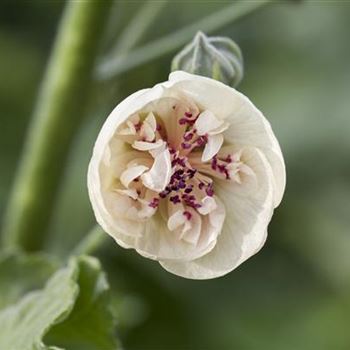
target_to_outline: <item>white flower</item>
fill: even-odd
[[[168,271],[187,278],[206,279],[221,276],[229,272],[258,251],[265,242],[268,225],[275,207],[280,203],[285,187],[285,166],[279,145],[268,122],[257,108],[241,93],[215,80],[178,71],[170,74],[168,81],[135,93],[120,103],[108,117],[97,139],[88,171],[88,181],[89,195],[97,221],[122,247],[133,248],[143,256],[157,260]]]

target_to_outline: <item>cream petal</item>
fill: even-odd
[[[225,141],[229,143],[236,144],[242,146],[251,146],[256,147],[262,150],[271,166],[274,177],[274,202],[275,208],[280,203],[285,189],[286,178],[286,174],[284,161],[278,141],[274,135],[270,124],[263,115],[252,103],[248,98],[236,90],[218,81],[201,76],[194,75],[180,71],[169,74],[169,81],[173,83],[175,88],[181,89],[185,93],[204,109],[212,111],[217,118],[227,121],[230,125],[229,129],[225,131]]]
[[[108,215],[103,216],[103,225],[109,228],[112,236],[116,236],[120,234],[133,237],[135,239],[138,237],[142,236],[142,232],[144,231],[143,223],[138,219],[136,215],[130,215],[131,211],[136,210],[135,205],[135,201],[131,198],[123,194],[112,192],[104,196],[104,201],[105,205],[108,210]]]
[[[100,166],[100,172],[104,174],[103,178],[100,179],[103,184],[108,171],[113,178],[120,178],[121,174],[125,171],[126,168],[132,165],[143,165],[149,168],[152,166],[153,160],[148,154],[144,153],[143,154],[137,151],[127,151],[120,154],[114,155],[110,155],[108,158],[104,159]]]
[[[153,141],[155,137],[155,132],[152,127],[151,125],[146,122],[144,122],[141,127],[140,131],[140,135],[142,139],[149,142]]]
[[[158,115],[164,125],[166,130],[167,140],[170,145],[174,148],[178,148],[182,141],[182,136],[186,129],[186,125],[179,123],[179,120],[184,117],[185,113],[188,112],[192,113],[194,115],[198,115],[198,110],[196,106],[193,106],[190,101],[188,101],[186,97],[183,97],[178,89],[168,89],[162,98],[147,105],[143,110],[145,113],[152,111]]]
[[[150,126],[153,131],[156,131],[157,126],[157,122],[155,117],[153,113],[151,111],[147,116],[145,120],[145,124],[146,123]]]
[[[153,215],[154,215],[157,209],[150,206],[148,201],[139,201],[143,203],[142,204],[141,210],[139,210],[137,214],[140,219],[148,219]]]
[[[201,201],[202,206],[199,209],[198,207],[198,212],[203,215],[207,215],[208,214],[217,208],[217,206],[216,202],[214,198],[209,196],[205,196]]]
[[[212,135],[208,136],[208,141],[205,146],[203,151],[202,158],[201,157],[202,162],[206,162],[212,159],[219,151],[224,141],[224,138],[222,134],[218,134],[216,135]]]
[[[128,196],[135,200],[138,198],[138,195],[136,190],[134,189],[116,189],[115,191],[118,193]]]
[[[180,276],[193,279],[206,279],[218,277],[226,274],[231,271],[259,250],[266,240],[267,226],[271,218],[273,210],[273,195],[274,187],[271,167],[262,152],[257,149],[250,149],[251,155],[249,165],[254,171],[258,180],[257,191],[249,191],[243,186],[237,184],[233,185],[228,182],[221,181],[215,188],[217,194],[225,203],[227,214],[221,235],[218,237],[216,246],[209,253],[202,257],[189,262],[169,261],[161,261],[161,265],[169,271]]]
[[[154,150],[164,145],[165,144],[163,140],[157,140],[156,142],[152,142],[138,141],[133,142],[132,147],[137,150],[142,151],[149,151]]]
[[[129,187],[130,182],[142,175],[144,172],[148,170],[148,167],[142,165],[138,165],[136,166],[132,166],[128,168],[121,174],[120,179],[121,183],[127,188]]]
[[[211,131],[216,129],[222,126],[223,122],[218,119],[211,111],[207,110],[205,110],[205,111],[201,113],[195,123],[195,127],[198,135],[204,135],[210,132]]]
[[[143,222],[143,226],[144,230],[141,236],[135,237],[123,234],[118,234],[114,235],[115,240],[124,247],[131,248],[135,248],[137,252],[146,257],[156,260],[170,259],[173,261],[190,261],[206,254],[215,246],[217,236],[221,230],[223,218],[219,215],[214,219],[216,226],[211,223],[209,218],[211,213],[203,217],[197,214],[197,217],[193,216],[195,220],[204,221],[200,226],[201,230],[199,235],[195,230],[199,223],[193,224],[194,231],[189,232],[192,226],[186,228],[187,220],[183,228],[180,227],[174,231],[170,231],[168,227],[168,221],[163,219],[158,210],[149,220]],[[216,211],[218,213],[225,210],[220,202]],[[185,234],[180,240],[180,235],[185,232]],[[198,235],[198,241],[194,240]],[[177,235],[176,230],[180,229]],[[193,209],[189,207],[189,212]]]
[[[170,156],[169,150],[167,149],[161,153],[156,156],[152,168],[148,172],[144,173],[141,177],[143,184],[148,188],[156,192],[160,192],[164,190],[167,184],[169,183],[172,171],[171,161]]]
[[[186,220],[186,218],[183,213],[184,209],[182,208],[180,208],[180,209],[174,212],[169,218],[167,222],[168,229],[171,231],[173,231],[185,224]]]
[[[193,245],[197,245],[199,239],[202,232],[202,220],[200,216],[196,211],[191,208],[187,208],[186,211],[188,211],[191,215],[191,219],[185,222],[190,224],[186,227],[184,227],[181,234],[180,239],[181,239]]]
[[[126,150],[124,142],[115,138],[114,136],[119,126],[131,115],[133,115],[152,101],[155,101],[163,96],[167,89],[174,84],[167,82],[150,89],[141,90],[131,95],[123,101],[114,109],[105,122],[98,136],[94,146],[92,157],[89,164],[87,181],[89,196],[97,222],[106,232],[115,238],[120,234],[124,236],[132,235],[137,236],[144,230],[142,224],[133,222],[116,217],[113,211],[114,205],[118,206],[115,196],[126,197],[119,194],[112,194],[109,187],[104,185],[105,179],[113,179],[111,173],[121,170],[111,168],[112,160],[124,154]]]
[[[225,122],[222,122],[220,126],[217,128],[207,133],[210,135],[215,135],[223,132],[229,128],[229,123]]]
[[[166,259],[169,258],[176,261],[189,261],[202,256],[212,249],[213,249],[213,244],[205,239],[196,245],[191,244],[180,238],[175,232],[168,230],[167,221],[164,221],[159,212],[156,212],[152,217],[143,223],[144,232],[143,232],[142,236],[135,237],[133,240],[130,236],[120,235],[114,235],[119,240],[123,240],[127,245],[136,249],[138,253],[146,257],[156,260]]]
[[[161,153],[166,150],[167,146],[167,143],[162,140],[158,140],[155,144],[158,146],[153,149],[149,150],[150,155],[154,158]]]
[[[118,133],[119,135],[132,136],[136,135],[136,130],[134,125],[130,122],[128,122],[128,127],[120,130]]]

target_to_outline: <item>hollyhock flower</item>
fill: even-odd
[[[143,256],[156,260],[168,271],[187,278],[206,279],[221,276],[232,270],[259,250],[265,242],[268,225],[275,207],[280,203],[285,187],[285,166],[279,145],[268,122],[257,108],[243,95],[232,88],[212,79],[177,71],[170,74],[169,80],[151,88],[136,92],[120,103],[108,117],[96,141],[88,172],[88,186],[90,198],[97,221],[108,234],[122,247],[134,249]]]

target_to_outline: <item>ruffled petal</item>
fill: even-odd
[[[149,151],[154,150],[163,146],[164,145],[164,141],[162,140],[157,140],[156,142],[152,142],[138,141],[133,142],[132,147],[137,150],[142,151]]]
[[[224,202],[227,213],[224,225],[222,231],[217,240],[215,247],[209,253],[202,257],[189,262],[161,261],[161,265],[169,271],[180,276],[193,279],[206,279],[218,277],[226,274],[231,271],[259,250],[265,241],[267,232],[267,226],[271,218],[273,210],[273,195],[274,187],[272,181],[272,171],[270,165],[260,150],[256,149],[249,149],[249,166],[255,171],[257,182],[254,186],[255,190],[251,190],[249,180],[241,185],[222,181],[216,185],[216,193]]]
[[[198,135],[204,135],[209,133],[209,132],[218,128],[224,123],[218,119],[211,111],[207,110],[205,110],[205,111],[201,113],[195,123],[195,127],[197,131]]]
[[[163,191],[170,180],[172,169],[170,154],[168,148],[161,153],[156,156],[152,168],[148,172],[144,173],[141,177],[143,184],[148,188],[156,192],[160,192]]]
[[[121,174],[120,179],[121,183],[125,186],[124,187],[128,188],[130,183],[135,179],[142,175],[144,172],[148,170],[148,167],[141,165],[135,165],[137,166],[132,166],[128,168]]]
[[[169,79],[174,85],[174,87],[180,89],[196,102],[204,108],[210,110],[218,118],[228,122],[230,126],[225,132],[225,141],[236,145],[257,147],[262,150],[271,166],[273,174],[274,194],[274,202],[275,208],[280,203],[285,189],[286,177],[285,165],[279,144],[272,131],[270,124],[263,115],[251,102],[248,98],[236,90],[218,81],[208,78],[187,73],[180,71],[170,73]]]
[[[198,207],[198,212],[203,215],[206,215],[213,211],[218,207],[214,198],[209,196],[205,196],[201,201],[202,206],[199,209]]]
[[[208,136],[208,141],[205,146],[203,151],[202,158],[201,157],[202,162],[206,162],[212,159],[219,151],[224,141],[224,137],[221,133],[216,135]]]

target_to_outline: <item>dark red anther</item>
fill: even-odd
[[[183,137],[183,138],[185,141],[189,141],[193,138],[193,134],[191,131],[190,133],[186,133]]]
[[[225,173],[226,167],[225,165],[218,165],[219,172],[221,173]]]
[[[187,220],[191,220],[192,216],[192,214],[188,211],[184,211],[183,214],[186,218]]]
[[[167,196],[169,192],[167,191],[163,191],[159,193],[160,198],[166,198],[166,196]]]
[[[191,144],[185,143],[183,143],[185,142],[181,143],[181,147],[184,149],[188,149],[191,148]]]
[[[159,204],[159,198],[155,198],[157,197],[153,198],[151,202],[150,201],[149,206],[153,208],[157,208]]]
[[[190,185],[189,186],[185,188],[184,192],[188,194],[192,192],[193,191],[193,187],[194,186]]]
[[[183,167],[187,166],[186,165],[185,158],[178,158],[178,164]]]
[[[212,197],[214,194],[213,185],[211,184],[209,184],[205,191],[208,196]]]
[[[180,180],[178,184],[178,185],[180,189],[184,189],[186,186],[185,182],[182,180]]]
[[[174,203],[175,204],[179,203],[181,202],[179,196],[177,195],[170,197],[170,201]]]
[[[232,163],[232,158],[230,154],[225,158],[225,160],[224,161],[228,163]]]
[[[196,142],[198,146],[202,146],[208,142],[208,137],[205,135],[203,135],[199,137]]]
[[[188,168],[187,173],[189,176],[189,178],[193,178],[197,171],[198,170],[193,169],[189,169]]]
[[[140,131],[142,124],[143,123],[139,122],[135,124],[134,125],[135,129],[137,132]]]

